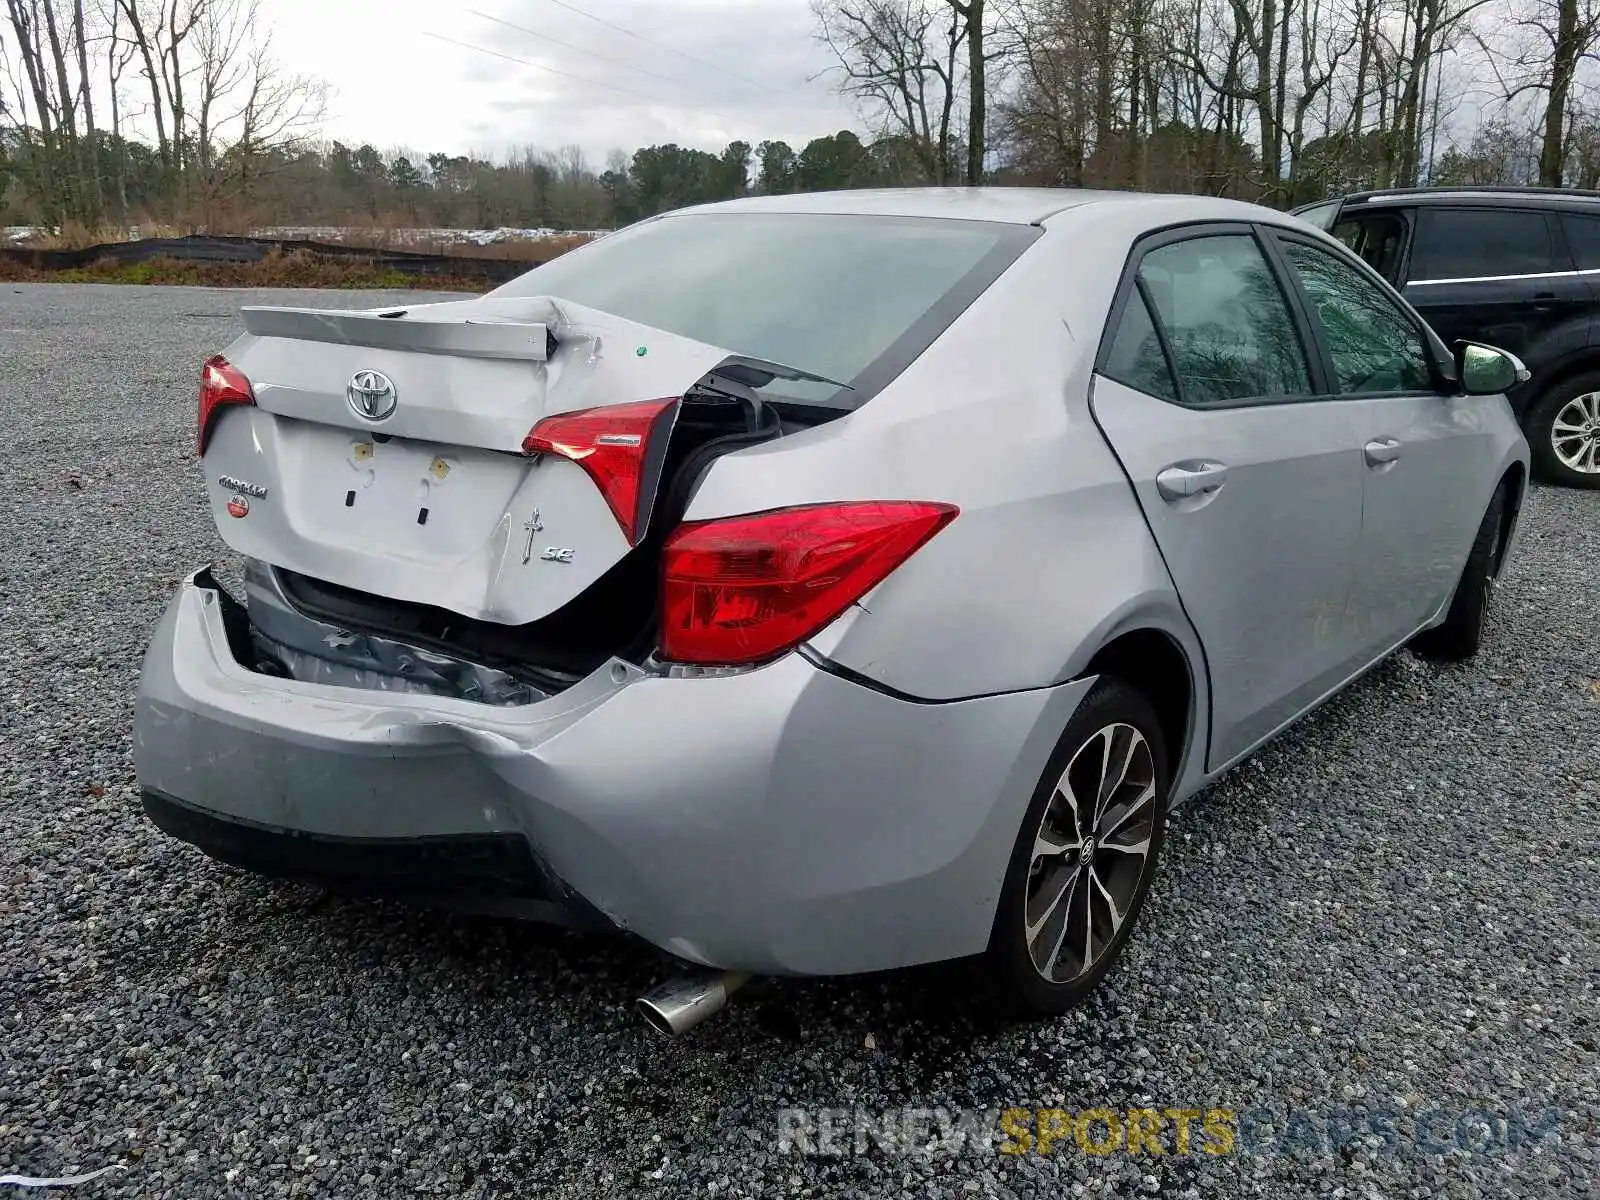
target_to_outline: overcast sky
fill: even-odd
[[[495,154],[527,144],[546,149],[577,143],[599,167],[608,151],[670,141],[717,150],[738,137],[753,144],[779,137],[798,147],[813,137],[860,125],[853,111],[832,90],[831,79],[812,78],[830,66],[830,55],[817,42],[806,0],[261,0],[262,16],[272,25],[274,52],[288,70],[321,77],[332,87],[326,136],[353,144]],[[497,18],[533,32],[523,32],[487,18]],[[429,33],[480,49],[442,42]]]

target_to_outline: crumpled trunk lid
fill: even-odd
[[[376,595],[443,608],[476,620],[525,625],[563,608],[614,567],[633,548],[597,484],[579,464],[556,455],[524,455],[522,441],[544,416],[611,405],[682,396],[731,352],[552,298],[487,298],[397,310],[339,311],[246,307],[246,332],[224,354],[252,383],[256,404],[223,412],[203,457],[213,511],[224,541],[241,554],[308,577]]]

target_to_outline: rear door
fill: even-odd
[[[1242,754],[1343,680],[1360,654],[1343,616],[1359,541],[1363,467],[1346,407],[1322,394],[1320,360],[1308,355],[1309,328],[1288,301],[1263,244],[1248,226],[1218,225],[1168,231],[1139,243],[1104,338],[1093,396],[1094,416],[1128,474],[1182,601],[1204,645],[1213,696],[1209,764],[1213,769]]]
[[[1448,344],[1463,338],[1483,341],[1521,356],[1555,327],[1586,311],[1592,301],[1589,282],[1575,271],[1555,215],[1540,210],[1505,207],[1465,207],[1426,205],[1418,207],[1403,295]]]
[[[1492,475],[1495,455],[1489,408],[1501,403],[1498,397],[1445,396],[1437,390],[1422,329],[1375,277],[1332,248],[1280,230],[1274,236],[1307,300],[1306,306],[1326,354],[1325,370],[1332,391],[1342,398],[1361,445],[1364,498],[1361,543],[1346,617],[1368,659],[1379,656],[1412,634],[1450,596],[1483,513],[1483,481]]]

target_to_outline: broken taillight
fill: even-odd
[[[818,632],[897,568],[959,513],[955,506],[933,502],[877,501],[814,505],[683,525],[670,537],[663,551],[661,657],[670,662],[700,665],[748,665],[778,656]]]
[[[524,453],[557,455],[580,465],[596,483],[631,545],[636,544],[645,531],[678,401],[674,398],[620,404],[553,415],[542,419],[523,440]]]
[[[253,405],[255,401],[251,384],[246,376],[219,354],[208,360],[203,366],[198,411],[198,453],[204,455],[219,408],[228,405]]]

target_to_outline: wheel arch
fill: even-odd
[[[1168,800],[1175,800],[1178,784],[1188,776],[1190,754],[1205,743],[1201,733],[1201,676],[1182,645],[1171,633],[1153,626],[1141,626],[1120,632],[1095,651],[1083,672],[1083,676],[1112,675],[1140,691],[1155,708],[1166,745],[1172,794]]]
[[[1496,547],[1493,574],[1498,579],[1508,559],[1520,517],[1527,486],[1528,472],[1527,465],[1520,461],[1514,461],[1505,470],[1497,487],[1505,489],[1505,500],[1502,509],[1499,534]]]
[[[1600,372],[1600,346],[1588,346],[1560,359],[1547,372],[1536,376],[1527,389],[1525,396],[1517,409],[1519,423],[1526,427],[1527,419],[1534,408],[1549,395],[1574,378],[1587,373]]]

